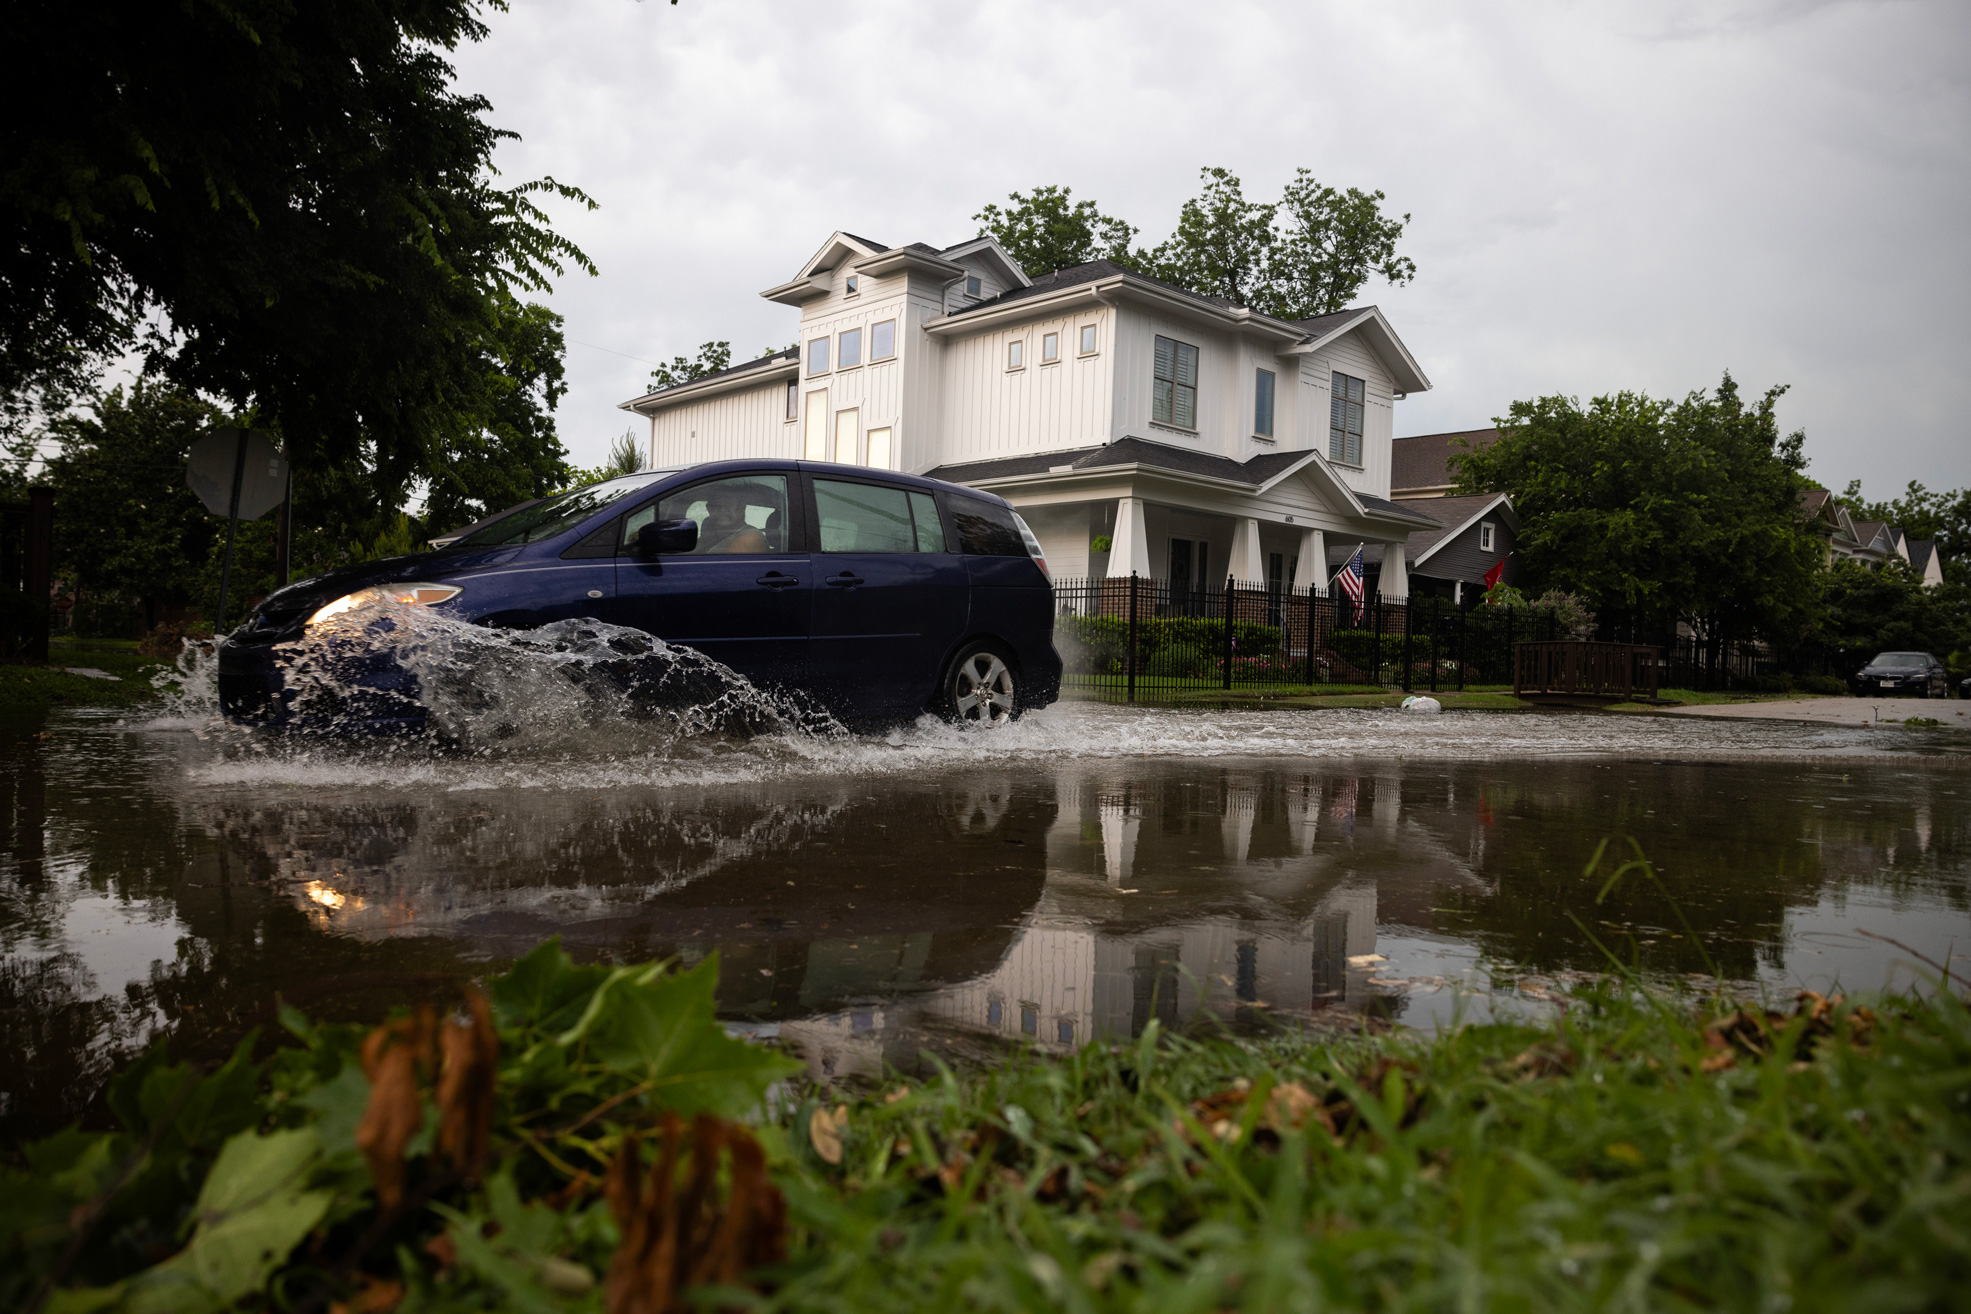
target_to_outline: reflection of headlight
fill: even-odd
[[[392,601],[405,605],[429,606],[444,602],[463,591],[457,586],[431,583],[411,583],[399,585],[374,587],[348,594],[318,609],[309,619],[308,624],[316,624],[359,607]]]

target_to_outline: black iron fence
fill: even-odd
[[[1067,690],[1089,696],[1142,702],[1246,687],[1399,686],[1416,689],[1461,688],[1474,683],[1510,684],[1513,642],[1551,636],[1551,618],[1543,626],[1523,610],[1476,613],[1437,599],[1410,600],[1371,595],[1358,604],[1340,591],[1228,579],[1222,588],[1202,591],[1164,580],[1132,577],[1056,580],[1055,643],[1065,662]]]

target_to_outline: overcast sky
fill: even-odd
[[[569,391],[559,410],[561,434],[578,464],[594,464],[629,419],[615,404],[641,392],[652,361],[726,338],[740,360],[795,339],[798,313],[755,294],[792,276],[833,229],[891,244],[965,239],[982,204],[1039,184],[1062,183],[1161,240],[1207,164],[1231,168],[1258,199],[1273,199],[1298,165],[1330,184],[1384,190],[1392,210],[1413,215],[1403,246],[1420,271],[1407,288],[1370,284],[1360,299],[1381,305],[1435,386],[1397,406],[1398,435],[1485,426],[1516,398],[1632,389],[1677,396],[1731,372],[1749,393],[1786,383],[1783,425],[1806,430],[1813,477],[1837,489],[1856,476],[1878,497],[1918,478],[1933,487],[1971,484],[1971,5],[1960,3],[1128,3],[860,3],[832,6],[614,0],[514,0],[486,41],[458,53],[461,86],[491,99],[496,123],[523,135],[498,156],[509,180],[549,174],[587,190],[600,209],[554,208],[556,226],[596,260],[599,278],[571,272],[548,299],[567,318]]]

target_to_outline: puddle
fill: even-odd
[[[984,733],[926,723],[876,739],[790,725],[568,736],[438,751],[421,744],[338,745],[245,734],[214,726],[195,699],[160,718],[77,714],[0,729],[9,795],[0,872],[0,1125],[13,1135],[72,1117],[116,1058],[166,1026],[194,1053],[217,1053],[269,1017],[277,995],[319,1015],[356,1019],[514,957],[551,933],[584,958],[721,955],[721,1006],[733,1026],[779,1038],[821,1074],[867,1074],[931,1051],[965,1057],[1024,1042],[1055,1050],[1166,1025],[1312,1025],[1366,1014],[1427,1027],[1507,1001],[1532,1008],[1605,962],[1597,940],[1656,974],[1718,973],[1775,990],[1908,983],[1910,958],[1864,929],[1939,959],[1971,946],[1971,782],[1959,738],[1903,729],[1540,714],[1157,710],[1064,705]],[[1631,881],[1598,907],[1582,865],[1604,838],[1638,837],[1704,942],[1694,946],[1657,889]]]

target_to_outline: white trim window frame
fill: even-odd
[[[1079,327],[1079,356],[1091,356],[1097,354],[1099,347],[1099,335],[1098,326],[1094,324],[1084,324]]]
[[[837,371],[859,367],[862,363],[863,329],[860,325],[840,330],[837,335],[836,366]]]
[[[982,295],[982,283],[980,277],[976,275],[967,275],[964,282],[964,295],[978,300]]]
[[[1271,442],[1275,436],[1275,418],[1277,383],[1275,372],[1264,369],[1256,369],[1255,376],[1253,435]]]
[[[1331,372],[1331,413],[1329,458],[1333,462],[1359,468],[1363,463],[1362,443],[1366,402],[1366,384],[1364,380],[1338,372]]]
[[[1188,432],[1197,432],[1197,393],[1199,350],[1197,346],[1158,335],[1154,339],[1152,422]]]
[[[826,461],[828,448],[828,391],[824,388],[807,392],[805,397],[806,413],[803,441],[803,459],[811,461]]]
[[[1060,352],[1059,348],[1060,338],[1058,331],[1049,331],[1042,334],[1041,342],[1040,363],[1044,365],[1059,363],[1060,358]]]
[[[896,320],[892,318],[871,324],[870,333],[870,363],[894,359],[896,352]]]
[[[859,275],[850,274],[845,278],[844,293],[845,298],[859,296]]]
[[[799,379],[789,378],[786,384],[785,412],[784,421],[790,423],[795,422],[799,417]]]
[[[1496,525],[1492,522],[1481,522],[1479,529],[1479,550],[1488,553],[1496,550]]]
[[[1011,338],[1007,344],[1006,363],[1005,368],[1008,373],[1023,371],[1025,367],[1024,354],[1024,338]]]
[[[828,335],[807,341],[806,372],[809,377],[816,377],[830,373],[829,365],[832,339]]]

